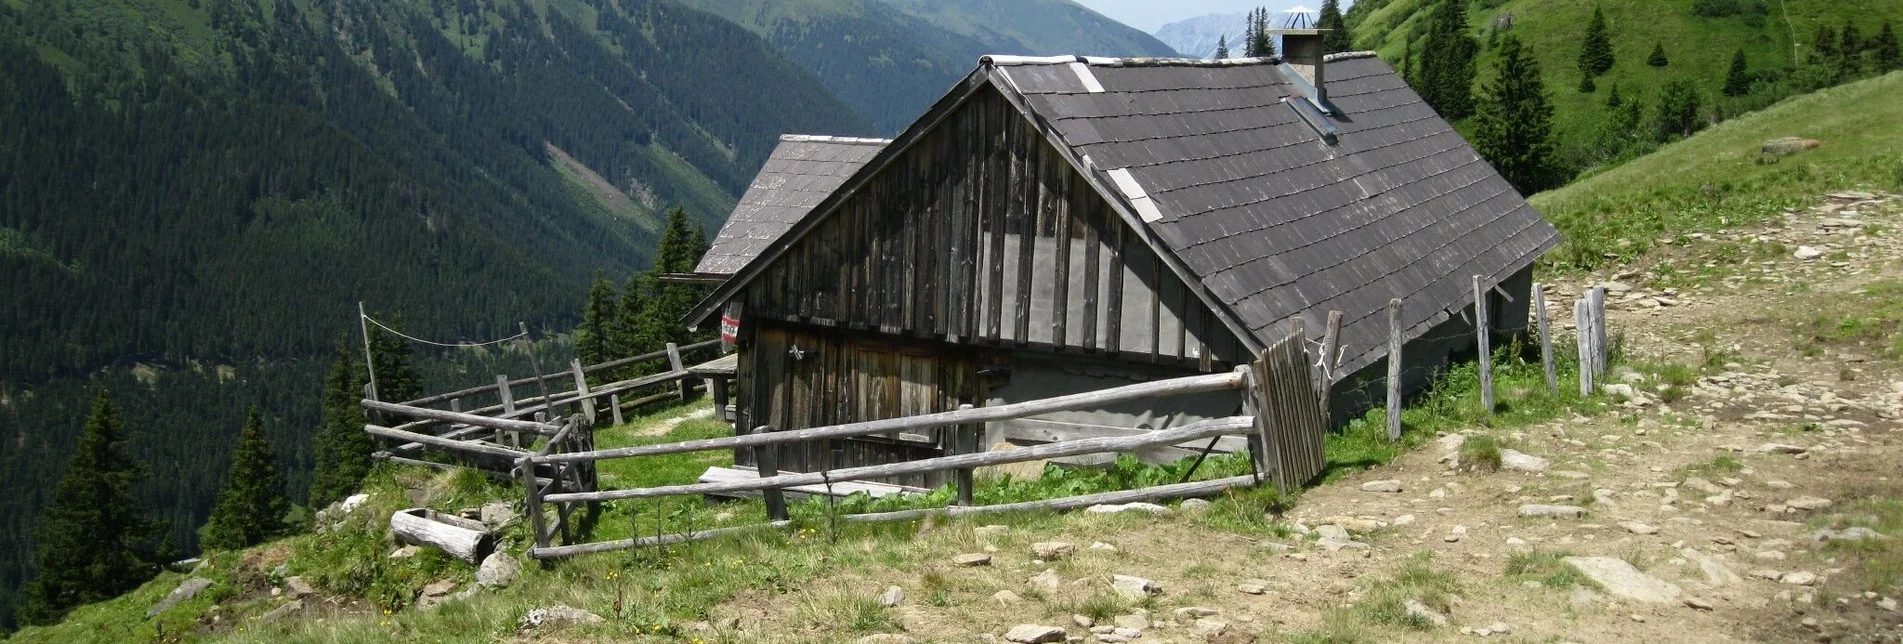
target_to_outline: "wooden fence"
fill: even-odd
[[[1266,482],[1289,492],[1321,472],[1324,417],[1303,335],[1296,335],[1263,353],[1256,362],[1231,372],[1148,382],[1098,391],[989,407],[965,407],[955,411],[786,431],[766,427],[728,437],[594,451],[547,451],[518,459],[519,472],[597,463],[602,460],[781,445],[953,427],[967,434],[980,432],[983,423],[1016,420],[1059,411],[1090,410],[1125,401],[1217,391],[1235,391],[1240,398],[1243,415],[1205,420],[1183,426],[1126,435],[1065,440],[1007,451],[970,451],[911,461],[810,472],[780,473],[770,457],[760,462],[759,477],[619,490],[563,490],[557,485],[526,484],[528,512],[537,517],[548,503],[570,510],[576,504],[685,495],[724,495],[758,492],[768,505],[769,523],[598,543],[551,545],[555,531],[538,528],[530,557],[547,559],[709,538],[735,532],[787,525],[787,511],[783,491],[787,488],[872,480],[932,472],[950,472],[957,492],[953,507],[846,516],[847,521],[906,520],[937,512],[958,515],[1034,509],[1072,509],[1098,503],[1126,502],[1212,493],[1229,486],[1251,486]],[[980,467],[1171,445],[1207,451],[1201,443],[1237,435],[1246,436],[1255,472],[1248,476],[997,506],[973,506],[973,470]]]

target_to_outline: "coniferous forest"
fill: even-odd
[[[0,480],[11,492],[0,496],[0,626],[10,625],[21,584],[31,577],[36,533],[98,393],[109,390],[126,448],[151,474],[130,492],[180,553],[194,552],[251,408],[293,504],[307,500],[324,384],[342,338],[355,339],[357,301],[416,335],[448,341],[503,338],[527,321],[548,363],[565,363],[572,350],[566,338],[596,270],[617,282],[648,268],[669,207],[678,206],[704,226],[721,219],[784,131],[868,136],[874,129],[760,37],[722,19],[663,0],[591,0],[555,6],[529,0],[343,0],[316,4],[278,0],[0,0],[0,283],[8,284],[0,310]],[[432,389],[486,381],[498,373],[528,373],[521,350],[419,352],[417,370]]]

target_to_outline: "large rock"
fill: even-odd
[[[187,579],[164,598],[147,611],[146,616],[151,617],[170,609],[180,603],[190,600],[207,588],[214,584],[212,580],[194,577]]]
[[[992,559],[991,555],[983,553],[969,553],[955,556],[953,559],[953,563],[958,566],[965,567],[973,567],[988,566],[992,564]]]
[[[481,506],[479,515],[481,522],[492,529],[500,529],[516,520],[517,514],[510,503],[504,502],[493,502]]]
[[[1584,508],[1579,506],[1530,504],[1520,506],[1518,516],[1532,518],[1563,518],[1574,519],[1583,518],[1588,511]]]
[[[879,599],[881,606],[889,608],[899,606],[905,600],[905,592],[903,588],[896,585],[888,586]]]
[[[1561,561],[1589,579],[1610,595],[1630,601],[1671,604],[1679,602],[1683,592],[1680,587],[1642,572],[1623,560],[1611,557],[1566,557]]]
[[[294,598],[303,598],[315,594],[315,589],[306,579],[300,576],[293,576],[284,579],[283,588],[286,594]]]
[[[604,623],[604,618],[587,611],[564,605],[557,605],[549,607],[530,609],[518,623],[518,630],[527,630],[547,626],[578,625],[588,625]]]
[[[1448,622],[1447,618],[1426,605],[1417,599],[1408,599],[1404,604],[1405,613],[1411,618],[1437,627],[1445,627]]]
[[[269,611],[258,617],[258,621],[267,623],[277,621],[296,614],[301,614],[304,610],[305,606],[303,600],[293,600]]]
[[[1834,505],[1832,501],[1824,498],[1808,496],[1799,497],[1790,499],[1785,503],[1789,507],[1803,510],[1814,511],[1828,508]]]
[[[1058,541],[1038,542],[1031,545],[1033,556],[1047,561],[1060,559],[1068,557],[1076,552],[1076,546],[1070,542]]]
[[[1533,472],[1543,472],[1550,466],[1550,462],[1546,459],[1534,456],[1510,449],[1500,449],[1501,468],[1511,470]]]
[[[1119,574],[1113,576],[1112,585],[1115,592],[1122,596],[1133,601],[1139,601],[1162,592],[1162,587],[1157,582],[1144,578]]]
[[[1774,158],[1781,157],[1816,148],[1822,145],[1822,141],[1794,136],[1787,136],[1767,140],[1761,144],[1761,156]]]
[[[1005,640],[1019,644],[1044,644],[1056,642],[1064,642],[1066,638],[1066,630],[1060,627],[1040,625],[1022,624],[1010,629],[1004,636]]]
[[[521,571],[521,566],[515,559],[506,553],[498,551],[490,555],[483,560],[476,574],[477,583],[483,587],[490,588],[503,588],[509,586],[519,575]]]
[[[1852,527],[1839,531],[1827,529],[1821,529],[1813,533],[1812,540],[1814,544],[1821,545],[1834,541],[1848,541],[1887,540],[1889,537],[1869,528],[1860,526]]]
[[[1360,489],[1367,492],[1384,493],[1400,493],[1405,489],[1402,481],[1394,479],[1363,482]]]

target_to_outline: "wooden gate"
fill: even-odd
[[[1316,394],[1314,364],[1307,349],[1305,336],[1298,330],[1287,339],[1262,352],[1258,361],[1245,368],[1250,370],[1249,385],[1255,395],[1245,398],[1246,413],[1256,419],[1256,434],[1249,438],[1258,470],[1284,494],[1301,488],[1304,483],[1321,473],[1325,465],[1323,445],[1326,419],[1321,400]]]

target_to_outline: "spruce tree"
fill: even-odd
[[[1871,42],[1874,55],[1876,68],[1879,73],[1889,73],[1903,67],[1903,50],[1899,46],[1899,41],[1893,30],[1890,22],[1886,21],[1882,25],[1880,32]]]
[[[36,576],[24,586],[18,616],[26,624],[49,624],[57,622],[73,607],[115,597],[144,583],[157,573],[157,562],[150,547],[160,526],[147,518],[133,495],[133,488],[147,476],[147,469],[127,453],[127,434],[106,392],[96,397],[74,453],[52,495],[40,528],[35,561]]]
[[[1608,28],[1602,9],[1596,6],[1593,15],[1587,27],[1578,60],[1578,68],[1587,76],[1596,76],[1609,71],[1614,65],[1615,59]]]
[[[1216,60],[1227,60],[1230,56],[1230,52],[1226,36],[1226,34],[1220,36],[1215,53],[1213,57]]]
[[[1318,23],[1319,29],[1331,30],[1324,35],[1324,46],[1326,52],[1331,53],[1350,51],[1354,49],[1353,38],[1340,9],[1339,0],[1324,0],[1320,12]]]
[[[1746,96],[1750,90],[1750,79],[1747,73],[1747,63],[1745,54],[1741,48],[1736,50],[1732,59],[1722,91],[1724,95],[1733,97]]]
[[[1611,89],[1607,98],[1606,107],[1610,110],[1615,110],[1619,108],[1624,101],[1619,89],[1618,85],[1615,84]]]
[[[1818,32],[1814,38],[1813,51],[1807,62],[1813,65],[1823,66],[1832,65],[1837,57],[1837,34],[1827,25],[1819,25]]]
[[[337,346],[335,360],[324,382],[321,423],[316,433],[314,449],[315,464],[311,477],[308,505],[314,508],[323,508],[357,492],[372,466],[372,455],[376,450],[374,439],[363,431],[364,416],[360,401],[365,381],[362,367],[349,340],[345,337]]]
[[[1507,33],[1500,41],[1495,77],[1483,86],[1478,103],[1474,134],[1476,149],[1521,193],[1530,194],[1552,186],[1556,176],[1553,160],[1552,125],[1553,108],[1548,99],[1537,61],[1524,50],[1519,38]]]
[[[1856,26],[1852,23],[1846,23],[1841,32],[1837,53],[1837,77],[1839,82],[1847,82],[1863,75],[1862,54],[1865,45]]]
[[[1655,48],[1651,53],[1647,60],[1647,65],[1655,67],[1666,67],[1669,63],[1666,53],[1662,45],[1662,41],[1655,43]]]
[[[1596,91],[1596,83],[1592,74],[1586,74],[1581,77],[1581,81],[1578,87],[1579,93],[1592,93]]]
[[[597,271],[582,313],[582,324],[577,328],[575,337],[577,357],[586,365],[598,364],[621,356],[615,345],[613,328],[616,309],[616,296],[613,286]]]
[[[1443,0],[1430,19],[1429,30],[1425,38],[1419,71],[1420,81],[1416,88],[1424,100],[1448,120],[1457,120],[1473,114],[1472,86],[1475,74],[1474,59],[1478,45],[1468,30],[1466,0]]]
[[[258,411],[253,409],[237,438],[224,488],[209,518],[203,545],[210,550],[239,550],[289,534],[292,528],[285,520],[291,506],[285,495],[283,478],[278,470],[275,452],[263,435],[262,420]]]
[[[1701,128],[1699,117],[1702,99],[1695,85],[1689,79],[1675,78],[1666,83],[1661,91],[1655,117],[1656,133],[1659,141],[1663,142],[1675,137],[1689,136]]]

